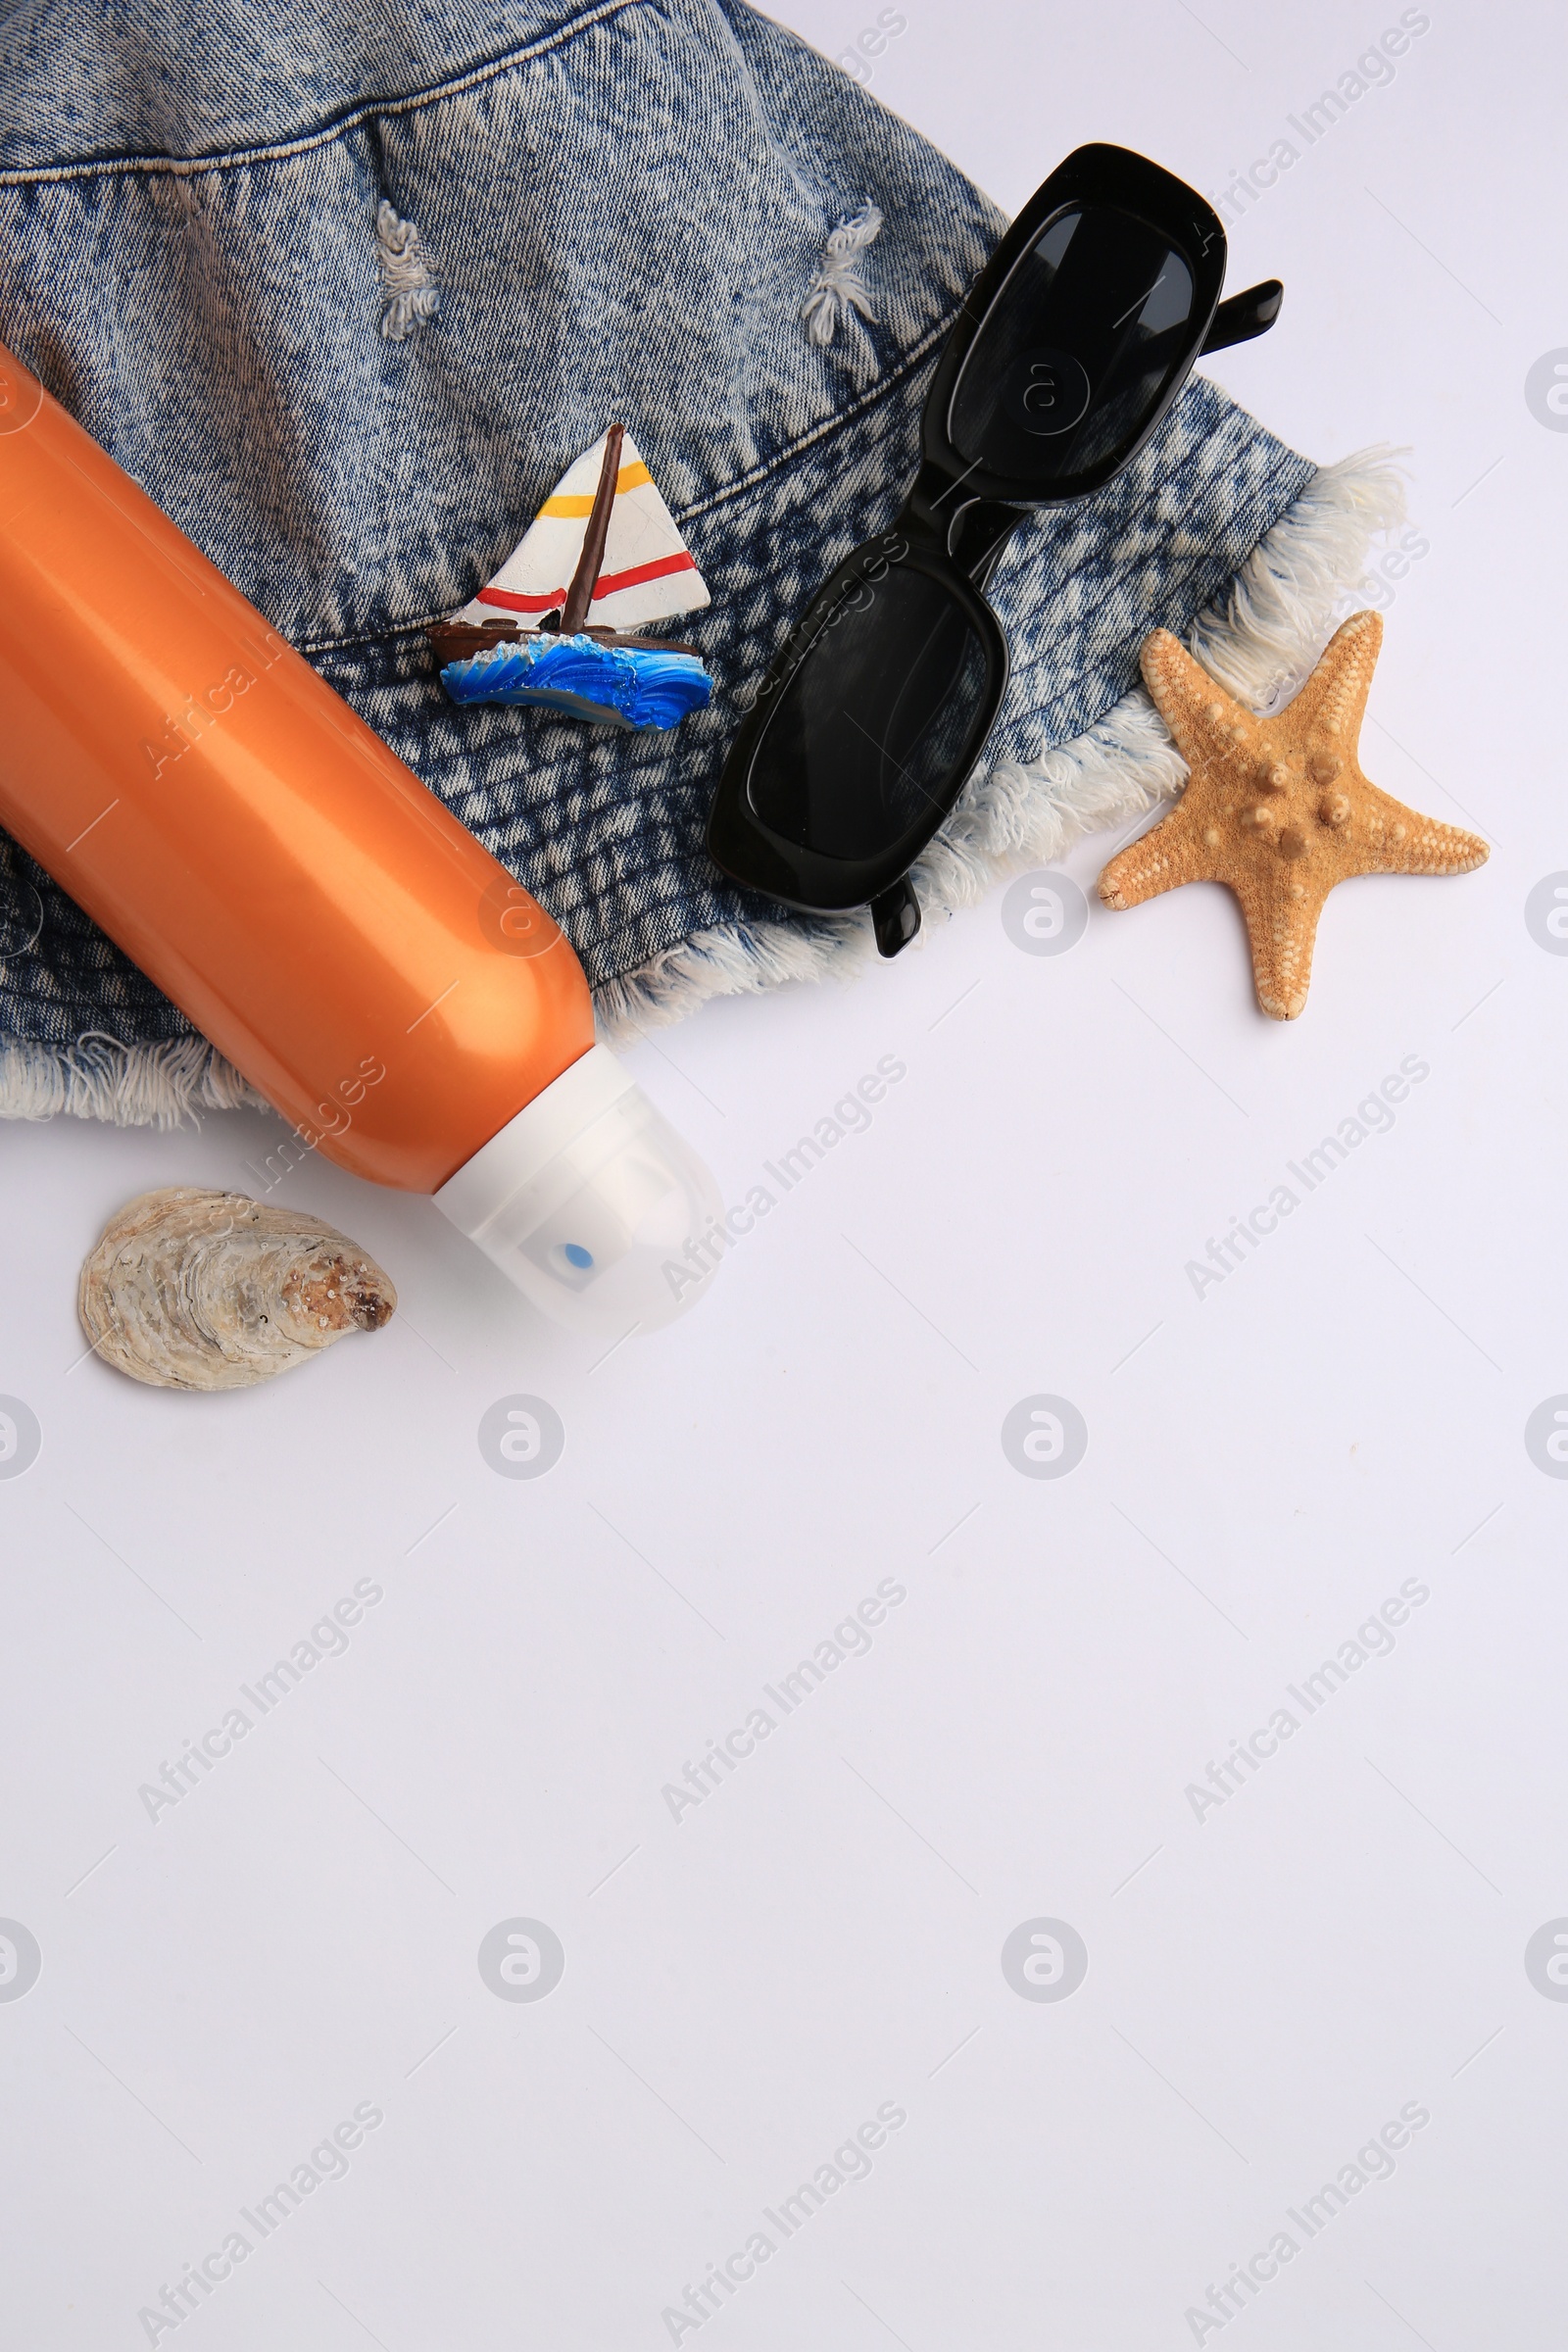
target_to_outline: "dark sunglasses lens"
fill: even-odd
[[[1194,296],[1193,273],[1161,235],[1129,215],[1103,207],[1071,208],[1051,221],[1011,270],[966,358],[953,397],[949,430],[960,457],[1047,494],[1131,448],[1189,351]]]
[[[749,790],[756,816],[784,841],[818,855],[848,860],[875,858],[910,836],[926,837],[947,812],[977,753],[988,712],[991,670],[986,645],[962,607],[939,581],[911,567],[894,567],[879,583],[858,582],[841,599],[783,689],[751,767]]]

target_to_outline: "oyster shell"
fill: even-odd
[[[237,1194],[179,1187],[154,1191],[129,1201],[110,1222],[81,1268],[78,1315],[96,1353],[107,1363],[149,1386],[215,1392],[257,1385],[318,1351],[351,1330],[378,1330],[396,1309],[395,1287],[374,1261],[336,1230],[308,1214],[266,1206]]]

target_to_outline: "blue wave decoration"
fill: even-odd
[[[692,656],[651,647],[647,650],[603,645],[582,634],[566,638],[541,636],[501,644],[442,668],[441,679],[449,695],[459,704],[493,703],[550,707],[592,723],[632,728],[673,729],[691,710],[705,707],[710,700],[713,681],[702,662]]]

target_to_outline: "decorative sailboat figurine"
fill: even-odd
[[[615,422],[566,472],[507,563],[463,611],[428,630],[447,692],[457,703],[538,704],[604,726],[668,728],[711,699],[712,679],[692,649],[630,634],[640,624],[708,606],[710,594],[661,494],[623,427]]]

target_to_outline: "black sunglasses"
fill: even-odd
[[[1225,230],[1210,205],[1181,181],[1132,151],[1096,143],[1069,155],[1027,204],[978,277],[939,360],[923,413],[921,467],[896,523],[842,562],[780,650],[731,746],[710,819],[709,853],[730,878],[809,912],[870,906],[880,953],[895,956],[920,927],[908,868],[950,813],[995,724],[1008,675],[1005,636],[981,591],[1025,510],[1089,497],[1128,466],[1166,414],[1200,355],[1262,334],[1278,316],[1284,288],[1273,279],[1220,303],[1226,261]]]

